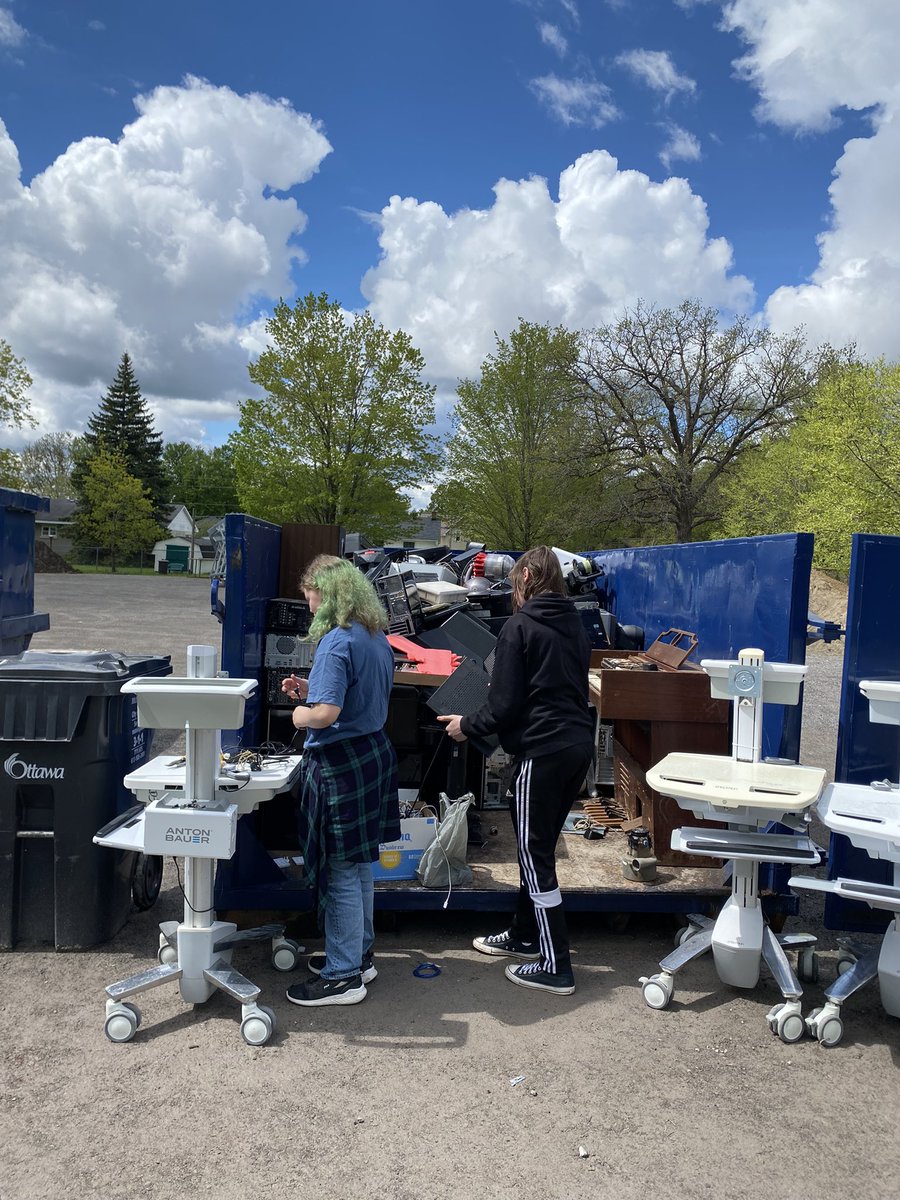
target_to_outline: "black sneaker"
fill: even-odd
[[[570,972],[551,973],[544,970],[540,964],[525,963],[517,966],[511,964],[506,967],[505,972],[506,977],[519,986],[553,992],[560,995],[569,995],[575,992],[574,975]]]
[[[538,942],[526,943],[513,937],[510,930],[501,933],[475,938],[472,943],[475,949],[486,955],[511,957],[526,961],[537,961],[541,958]]]
[[[303,1006],[350,1005],[361,1002],[367,993],[360,974],[346,979],[338,980],[324,979],[320,976],[305,983],[294,985],[287,989],[286,996],[291,1003]]]
[[[373,955],[370,953],[364,957],[360,969],[362,984],[369,984],[377,977],[378,972],[374,964]],[[313,974],[318,976],[324,968],[326,961],[326,953],[319,953],[311,956],[307,963],[308,970]]]

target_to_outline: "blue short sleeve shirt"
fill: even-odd
[[[342,710],[336,722],[328,728],[308,731],[305,746],[312,748],[381,730],[386,722],[389,698],[393,680],[393,652],[383,632],[371,634],[361,625],[353,621],[349,629],[337,627],[323,636],[318,644],[309,678],[308,704],[323,703],[338,707]]]

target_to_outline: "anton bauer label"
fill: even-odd
[[[164,837],[166,842],[182,844],[204,845],[210,842],[211,829],[195,828],[185,828],[167,827]]]

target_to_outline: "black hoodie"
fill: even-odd
[[[462,733],[477,737],[497,733],[504,751],[519,757],[538,757],[575,745],[592,746],[594,723],[588,703],[588,673],[591,650],[579,616],[568,597],[546,591],[526,601],[520,610],[505,622],[497,642],[488,700],[478,711],[462,719]]]

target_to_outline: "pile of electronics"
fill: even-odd
[[[372,547],[361,534],[350,534],[345,540],[344,555],[366,574],[384,603],[390,622],[390,632],[412,637],[441,626],[455,613],[462,612],[479,621],[496,636],[505,619],[512,614],[512,588],[508,578],[516,557],[508,553],[487,551],[484,543],[470,542],[464,550],[452,551],[446,546],[412,550]],[[643,630],[637,626],[620,625],[615,616],[601,605],[597,584],[605,575],[600,561],[555,547],[551,548],[559,561],[567,590],[581,616],[592,649],[643,649]]]

